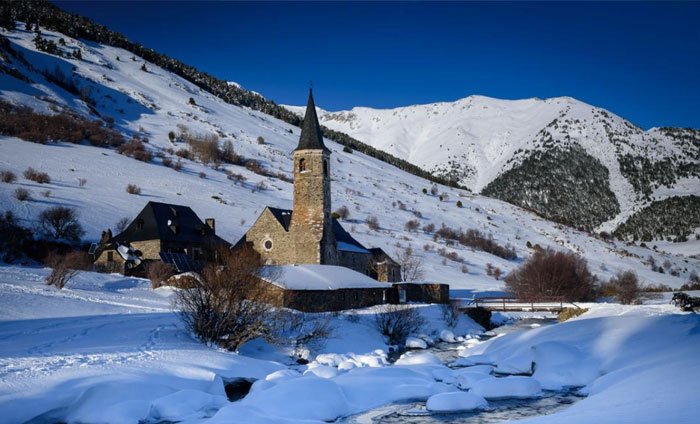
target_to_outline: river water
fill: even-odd
[[[418,424],[447,423],[476,424],[512,421],[530,417],[550,414],[567,408],[574,403],[583,398],[576,390],[561,392],[545,392],[543,397],[536,399],[513,399],[489,401],[489,409],[481,411],[454,413],[433,413],[426,410],[425,402],[411,402],[400,404],[387,405],[353,416],[342,419],[338,422],[345,423],[368,424],[391,424],[396,423],[409,424],[413,423]],[[542,326],[556,324],[556,319],[523,319],[498,327],[487,334],[483,339],[518,331],[524,331]],[[458,358],[458,344],[440,343],[425,350],[433,353],[441,359],[443,363],[448,364]]]

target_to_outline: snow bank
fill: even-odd
[[[348,402],[342,389],[331,379],[308,376],[300,378],[271,380],[277,383],[266,389],[250,393],[241,401],[226,407],[235,409],[241,406],[255,408],[259,410],[264,410],[267,415],[275,417],[283,417],[293,419],[311,419],[325,421],[332,421],[344,415],[348,415],[350,410]]]
[[[425,341],[419,338],[415,337],[408,337],[406,340],[405,346],[408,348],[413,349],[427,349],[428,345]]]
[[[409,352],[402,355],[395,363],[395,365],[415,365],[436,364],[441,365],[442,361],[434,354],[429,352],[419,353]]]
[[[462,392],[448,392],[434,395],[427,400],[426,406],[428,410],[435,412],[453,412],[470,411],[480,409],[488,408],[488,402],[482,397],[474,393]]]

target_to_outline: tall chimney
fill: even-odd
[[[205,218],[206,225],[211,228],[211,229],[215,234],[215,219],[213,218],[207,218],[206,220]]]

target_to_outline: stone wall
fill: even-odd
[[[130,242],[130,244],[133,249],[141,251],[143,260],[161,260],[159,254],[161,251],[161,244],[160,240],[156,240],[138,241]]]
[[[306,312],[325,312],[359,308],[385,303],[386,291],[391,289],[375,288],[365,288],[361,289],[318,290],[284,290],[283,305],[286,307]]]
[[[249,230],[246,236],[246,240],[252,244],[254,250],[258,252],[266,263],[274,265],[289,264],[297,263],[297,257],[296,244],[291,234],[287,232],[267,207],[258,219]],[[266,241],[272,241],[272,248],[268,250],[264,245]]]
[[[371,255],[366,253],[353,252],[349,251],[344,251],[340,250],[342,251],[338,251],[339,265],[356,271],[363,274],[367,275],[370,263]]]
[[[389,295],[388,300],[389,303],[399,303],[399,287],[406,291],[406,301],[409,302],[432,303],[449,303],[449,285],[436,283],[395,283],[393,286],[394,288]]]
[[[97,270],[107,272],[112,272],[125,273],[125,261],[119,254],[115,249],[108,249],[100,252],[100,253],[95,260],[94,264]],[[112,261],[108,260],[111,252]]]

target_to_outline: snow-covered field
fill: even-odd
[[[485,274],[488,263],[508,273],[533,252],[526,244],[570,250],[586,257],[593,272],[606,280],[619,271],[633,269],[644,283],[663,283],[675,288],[687,282],[692,270],[700,271],[700,261],[615,242],[606,242],[570,228],[549,222],[513,205],[461,190],[439,187],[449,197],[445,202],[422,191],[431,187],[429,182],[358,152],[345,153],[337,143],[325,140],[333,155],[331,163],[333,207],[347,206],[351,215],[342,225],[367,247],[380,247],[391,254],[410,245],[424,259],[425,279],[448,283],[458,296],[470,297],[476,292],[501,291],[503,282]],[[216,218],[218,234],[232,242],[239,240],[266,205],[291,209],[292,185],[281,180],[257,175],[240,166],[224,165],[219,170],[185,159],[180,173],[163,165],[157,157],[147,164],[118,154],[113,150],[65,143],[36,144],[9,137],[0,137],[0,169],[14,172],[19,178],[14,184],[0,183],[0,211],[12,210],[22,226],[35,227],[38,214],[49,206],[64,205],[78,209],[87,241],[98,241],[101,231],[114,226],[122,217],[133,218],[149,200],[188,205],[202,218]],[[0,29],[16,51],[21,52],[34,69],[16,61],[12,64],[33,81],[31,85],[0,72],[0,98],[53,114],[52,103],[70,108],[94,119],[83,101],[44,79],[38,71],[62,68],[69,76],[74,66],[74,80],[90,92],[100,114],[115,117],[115,128],[149,137],[148,149],[178,160],[166,150],[185,148],[185,143],[170,143],[167,133],[184,124],[192,133],[220,134],[220,140],[231,139],[238,154],[259,160],[267,169],[291,175],[291,150],[298,144],[299,129],[262,113],[228,104],[180,78],[147,62],[147,73],[141,70],[144,60],[118,48],[80,41],[55,32],[42,31],[42,37],[56,41],[65,38],[67,52],[80,47],[84,60],[49,55],[35,50],[32,31]],[[444,243],[434,241],[432,233],[405,231],[405,222],[416,218],[420,224],[466,229],[475,228],[492,235],[499,244],[514,246],[519,259],[511,261],[457,244],[446,249],[455,252],[463,262],[446,260],[436,252]],[[30,166],[51,176],[51,184],[37,184],[23,178],[21,173]],[[651,255],[659,265],[667,261],[679,276],[652,272],[646,260]],[[33,201],[20,202],[12,195],[19,186],[31,190]],[[247,182],[237,185],[225,177],[226,170],[246,176]],[[372,232],[364,222],[368,216],[377,216],[381,230]],[[142,190],[141,196],[126,193],[126,184],[137,184]],[[252,193],[253,187],[262,180],[268,188]],[[258,144],[257,137],[263,137],[265,144]],[[88,180],[80,187],[80,178]]]
[[[666,303],[636,306],[589,304],[590,312],[562,324],[543,326],[507,334],[482,342],[473,337],[484,330],[464,316],[453,331],[447,331],[437,306],[417,306],[428,322],[421,337],[449,340],[458,351],[463,368],[447,368],[436,355],[415,350],[403,355],[393,366],[387,360],[388,347],[372,323],[376,307],[334,315],[335,336],[323,347],[310,353],[308,365],[296,365],[281,349],[252,341],[237,354],[202,345],[185,331],[170,305],[172,288],[151,289],[148,280],[84,272],[63,291],[42,284],[48,269],[0,265],[0,423],[129,423],[171,421],[187,423],[321,423],[403,401],[427,401],[428,411],[440,412],[488,409],[490,399],[537,397],[549,391],[578,386],[587,397],[564,411],[535,418],[526,422],[635,423],[694,423],[700,403],[700,363],[697,356],[700,346],[700,316],[682,313]],[[256,380],[249,394],[240,401],[228,402],[223,383],[236,378]],[[490,373],[527,373],[535,366],[533,376],[496,378]]]

